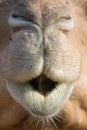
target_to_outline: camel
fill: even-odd
[[[87,45],[86,41],[87,37],[87,0],[55,0],[57,1],[51,0],[0,0],[0,130],[86,130],[87,128],[87,71]]]

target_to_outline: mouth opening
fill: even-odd
[[[33,89],[37,91],[41,94],[45,96],[47,96],[52,90],[56,88],[56,85],[59,83],[52,80],[44,75],[42,75],[29,81],[28,84],[32,86]]]

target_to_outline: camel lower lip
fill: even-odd
[[[31,85],[27,84],[28,85],[23,84],[11,83],[7,82],[7,86],[8,90],[12,97],[28,111],[34,116],[39,117],[51,117],[57,115],[61,108],[67,100],[71,93],[74,86],[74,84],[61,83],[60,86],[58,83],[55,88],[56,89],[54,89],[46,96],[45,96],[41,94],[37,91],[33,89]]]

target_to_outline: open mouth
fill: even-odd
[[[41,94],[45,96],[49,94],[52,90],[56,88],[56,85],[59,83],[52,80],[44,75],[40,75],[40,76],[29,81],[28,82],[32,87],[33,89],[37,91]]]
[[[74,87],[74,84],[69,83],[62,83],[56,82],[46,76],[42,74],[40,76],[28,81],[26,84],[22,84],[7,82],[7,87],[9,92],[14,99],[19,103],[28,111],[34,116],[39,118],[40,117],[51,117],[57,115],[60,110],[65,102],[66,102],[72,91]]]

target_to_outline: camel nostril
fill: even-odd
[[[54,88],[55,90],[55,88],[58,83],[53,81],[45,76],[46,75],[42,75],[38,77],[29,81],[29,83],[32,87],[32,88],[40,93],[45,96],[50,93]]]

